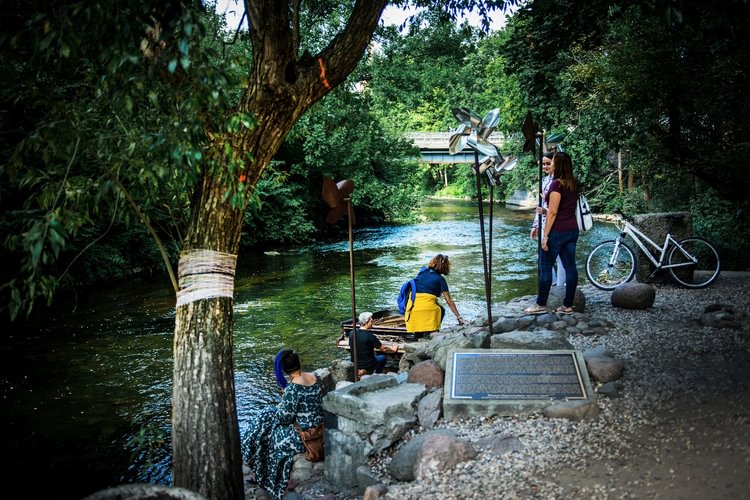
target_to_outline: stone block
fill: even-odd
[[[665,236],[670,230],[675,239],[679,240],[692,234],[692,215],[688,212],[674,212],[670,213],[660,213],[640,214],[634,215],[635,226],[660,246],[663,244]],[[668,272],[660,272],[651,278],[654,267],[646,255],[635,245],[629,245],[636,254],[638,265],[636,276],[637,281],[643,283],[671,283],[671,278]],[[676,222],[670,220],[668,216],[681,215],[683,220]]]
[[[330,483],[339,487],[354,487],[358,485],[357,471],[359,467],[367,464],[371,448],[366,441],[359,436],[350,434],[333,429],[326,429],[325,440],[326,458],[324,462],[324,477]]]

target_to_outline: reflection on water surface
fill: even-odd
[[[1,381],[6,450],[13,459],[8,476],[36,485],[41,495],[76,499],[108,485],[133,481],[170,482],[169,430],[170,426],[174,297],[167,281],[156,284],[126,284],[94,293],[79,302],[75,313],[61,315],[11,333],[3,348],[5,373]],[[336,241],[294,248],[276,248],[277,254],[240,255],[235,291],[235,353],[237,400],[240,425],[244,429],[249,413],[262,406],[275,403],[279,396],[272,369],[274,355],[282,345],[297,348],[307,368],[318,368],[344,355],[334,345],[340,322],[352,316],[348,238]],[[399,287],[436,253],[448,254],[452,264],[448,282],[454,299],[463,316],[469,319],[486,311],[477,205],[466,202],[427,202],[422,223],[355,229],[354,258],[357,309],[361,311],[394,308]],[[492,236],[492,301],[496,302],[534,293],[536,286],[536,243],[528,239],[531,214],[495,208]],[[580,263],[592,243],[612,234],[613,229],[601,224],[581,238],[578,254]],[[445,325],[455,325],[455,318],[448,312]]]

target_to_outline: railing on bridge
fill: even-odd
[[[449,154],[448,150],[451,132],[408,132],[404,134],[404,138],[412,141],[420,150],[420,154],[422,161],[431,164],[465,164],[474,162],[474,151],[468,147],[454,155]],[[504,134],[497,132],[491,134],[488,140],[501,149],[504,143]]]
[[[451,133],[449,132],[406,132],[403,137],[410,140],[422,150],[440,150],[442,149],[447,151]],[[504,134],[497,132],[493,132],[487,140],[500,148],[504,145]]]

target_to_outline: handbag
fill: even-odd
[[[305,449],[305,459],[311,462],[318,462],[324,460],[324,448],[323,443],[324,425],[322,421],[318,426],[303,430],[301,430],[297,422],[295,421],[294,426],[300,437]]]
[[[589,206],[588,202],[583,194],[579,194],[576,206],[576,219],[579,231],[585,232],[591,230],[593,227],[593,216]]]

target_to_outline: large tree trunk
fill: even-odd
[[[253,59],[247,87],[240,101],[239,111],[252,114],[256,121],[256,126],[230,137],[212,136],[209,155],[220,168],[206,168],[192,202],[192,215],[180,260],[181,266],[202,250],[210,256],[237,256],[244,212],[249,195],[291,128],[304,112],[333,88],[342,83],[355,67],[370,40],[387,0],[357,0],[345,29],[317,56],[305,54],[299,57],[299,22],[288,1],[276,0],[245,2],[250,22],[253,47]],[[194,272],[198,280],[230,277],[230,291],[187,300],[183,282],[192,278],[181,271],[174,339],[173,444],[174,484],[200,493],[211,499],[245,499],[241,467],[240,444],[233,370],[233,266],[220,266],[210,263]],[[252,155],[232,180],[227,178],[229,158],[224,154],[224,142],[230,143],[236,161]],[[235,189],[241,181],[247,189],[243,198],[233,206],[224,196],[228,189]]]

